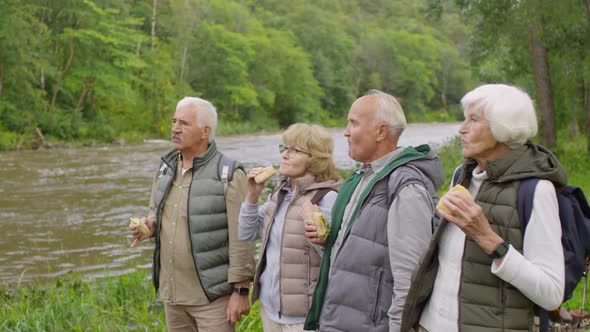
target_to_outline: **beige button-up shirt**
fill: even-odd
[[[191,252],[191,245],[188,233],[188,222],[187,209],[189,189],[192,178],[192,169],[182,171],[182,161],[179,161],[175,177],[164,203],[160,236],[161,249],[160,254],[160,297],[166,304],[201,305],[209,303],[198,277]],[[233,283],[251,279],[254,274],[254,244],[249,242],[237,240],[238,223],[240,206],[245,199],[247,192],[246,174],[241,170],[236,170],[232,179],[229,183],[226,195],[226,207],[228,220],[229,242],[229,259],[228,282]],[[157,174],[152,187],[148,217],[155,219],[156,208],[153,202],[158,180],[157,182]]]

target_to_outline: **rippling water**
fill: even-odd
[[[147,202],[151,180],[160,158],[171,146],[168,141],[150,140],[144,144],[136,145],[6,152],[0,154],[0,224],[2,231],[0,238],[0,281],[11,283],[50,278],[64,274],[71,270],[77,271],[89,278],[123,274],[151,266],[152,245],[148,242],[134,249],[128,248],[131,241],[127,231],[128,217],[144,215]],[[279,156],[277,146],[281,141],[280,135],[249,135],[243,136],[221,137],[217,139],[219,149],[231,157],[242,161],[247,168],[255,165],[278,164]],[[400,145],[414,145],[426,143],[437,145],[442,144],[457,133],[458,124],[416,124],[409,126],[400,141]],[[347,156],[347,143],[342,135],[343,129],[331,129],[335,142],[335,160],[338,167],[345,169],[354,167],[355,163]]]

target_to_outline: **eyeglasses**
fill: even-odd
[[[279,150],[281,154],[285,153],[285,152],[289,155],[295,155],[300,154],[307,155],[311,157],[311,154],[307,152],[300,150],[294,147],[289,147],[282,144],[279,144]]]

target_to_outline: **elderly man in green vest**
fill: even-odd
[[[407,123],[401,106],[393,96],[376,90],[372,91],[354,102],[348,114],[348,125],[344,133],[349,145],[348,153],[351,158],[364,164],[342,186],[332,210],[332,228],[326,243],[317,287],[313,297],[313,303],[305,323],[305,330],[336,331],[400,331],[401,313],[410,284],[411,275],[431,239],[435,206],[437,201],[436,190],[442,183],[443,178],[441,165],[437,156],[425,145],[417,147],[401,147],[397,143]],[[323,244],[317,237],[314,226],[307,225],[306,234],[312,243]]]
[[[242,167],[238,165],[232,175],[227,173],[234,169],[228,166],[220,169],[229,159],[217,150],[215,140],[217,117],[216,108],[209,102],[199,98],[186,97],[179,102],[172,120],[172,141],[175,148],[163,157],[153,182],[148,215],[140,221],[148,227],[147,235],[139,232],[139,228],[130,226],[131,234],[136,238],[132,246],[150,237],[155,237],[155,248],[152,272],[154,284],[164,304],[168,331],[234,331],[234,324],[249,312],[248,287],[254,272],[253,245],[249,242],[237,240],[238,221],[240,205],[244,200],[247,192],[246,176]]]
[[[565,273],[558,205],[554,183],[560,187],[567,183],[565,170],[549,150],[528,140],[537,133],[536,113],[531,98],[519,88],[503,84],[487,84],[479,87],[466,94],[461,100],[465,118],[459,129],[464,161],[457,181],[471,193],[449,192],[440,200],[445,207],[438,210],[443,218],[417,271],[403,312],[402,329],[417,328],[421,331],[534,331],[534,303],[545,310],[552,310],[559,306],[563,298]],[[518,189],[521,181],[528,178],[540,178],[534,190],[532,211],[523,235],[518,209]]]

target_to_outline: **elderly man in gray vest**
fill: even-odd
[[[407,123],[401,106],[393,96],[376,90],[371,91],[354,102],[348,114],[348,125],[344,133],[349,145],[348,153],[351,158],[363,164],[342,186],[332,210],[332,228],[326,243],[319,280],[305,324],[305,330],[336,331],[400,331],[401,313],[410,284],[411,275],[431,239],[435,207],[437,200],[436,189],[444,182],[439,158],[425,145],[414,147],[398,147],[398,141]],[[314,243],[322,244],[317,237],[314,226],[308,225],[306,235]]]
[[[172,122],[172,141],[175,148],[163,157],[153,182],[148,215],[140,221],[148,227],[148,234],[141,233],[138,228],[130,226],[131,234],[136,238],[132,246],[150,237],[155,237],[155,250],[152,271],[154,285],[164,303],[168,331],[234,331],[234,324],[249,311],[248,286],[254,272],[254,248],[251,243],[237,240],[238,221],[240,205],[244,200],[247,192],[246,174],[239,164],[232,174],[227,174],[232,167],[219,171],[220,158],[225,161],[230,160],[217,150],[214,137],[217,123],[216,109],[210,102],[198,98],[186,97],[178,103]]]

